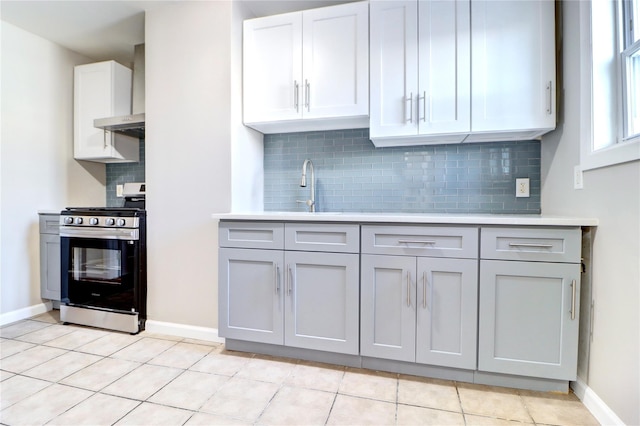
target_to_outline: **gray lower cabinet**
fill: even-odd
[[[478,370],[488,372],[563,380],[576,380],[577,362],[581,265],[580,267],[580,229],[516,228],[482,228],[480,274]]]
[[[477,299],[478,260],[477,252],[478,228],[455,228],[363,226],[363,252],[382,252],[386,250],[397,255],[361,254],[361,354],[365,356],[411,362],[468,369],[476,369]],[[476,259],[418,256],[410,256],[422,253],[433,256],[449,255],[452,250],[466,256],[468,246],[477,250],[467,252]]]
[[[358,254],[342,253],[319,253],[288,251],[284,255],[287,269],[284,318],[285,316],[285,345],[295,347],[357,355],[359,349],[358,345],[359,329],[358,325],[359,311],[359,258]]]
[[[61,297],[61,271],[59,225],[59,214],[47,214],[41,213],[39,217],[40,241],[40,276],[41,298],[56,301],[60,301]]]
[[[282,231],[291,236],[289,246],[298,248],[300,244],[317,249],[317,245],[329,246],[338,251],[351,246],[351,239],[359,240],[359,227],[355,225],[304,225],[288,224],[285,231],[282,224],[248,224],[244,233],[242,223],[228,223],[222,222],[220,226],[221,244],[244,247],[247,240],[259,240],[263,246],[275,249],[256,249],[221,247],[219,253],[219,333],[221,337],[249,341],[356,355],[359,349],[359,257],[358,253],[301,251],[276,249],[283,244]]]
[[[284,338],[284,317],[282,275],[284,255],[282,250],[260,250],[229,248],[219,248],[219,334],[223,337],[264,343],[283,344]]]

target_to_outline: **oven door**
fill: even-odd
[[[139,260],[139,241],[135,240],[93,238],[61,236],[61,256],[63,301],[73,306],[92,307],[124,312],[138,312],[138,277],[136,271],[140,269]]]

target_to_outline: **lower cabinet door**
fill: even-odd
[[[41,298],[59,301],[61,300],[61,272],[60,239],[59,235],[55,234],[40,234],[40,256]]]
[[[283,251],[275,250],[263,250],[220,248],[219,253],[219,333],[221,337],[265,343],[280,344],[284,343],[283,328],[284,309],[283,302],[284,287],[283,276]]]
[[[416,302],[415,274],[416,268],[416,257],[377,255],[361,255],[361,354],[367,356],[411,362],[415,362]]]
[[[478,260],[468,259],[418,258],[417,291],[416,361],[420,363],[475,370],[476,364],[478,278]]]
[[[478,369],[484,371],[563,380],[576,380],[579,312],[580,264],[481,260],[480,268],[479,335]]]
[[[359,254],[302,252],[287,251],[285,255],[286,272],[285,287],[285,345],[294,347],[358,355],[359,317]]]

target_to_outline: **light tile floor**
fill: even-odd
[[[191,425],[246,424],[269,425],[323,425],[502,425],[533,424],[556,425],[598,425],[597,421],[573,394],[564,395],[525,391],[422,378],[228,351],[222,345],[143,332],[136,336],[85,327],[60,325],[58,310],[5,326],[0,329],[0,387],[1,403],[0,422],[4,425]]]

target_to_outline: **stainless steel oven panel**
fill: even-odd
[[[81,238],[104,239],[131,240],[139,240],[139,229],[123,228],[94,228],[82,227],[62,226],[60,229],[60,238]]]
[[[79,307],[64,305],[60,305],[60,318],[62,322],[67,323],[79,324],[131,333],[139,333],[139,317],[138,313],[127,314],[98,309],[94,309],[86,307]]]

